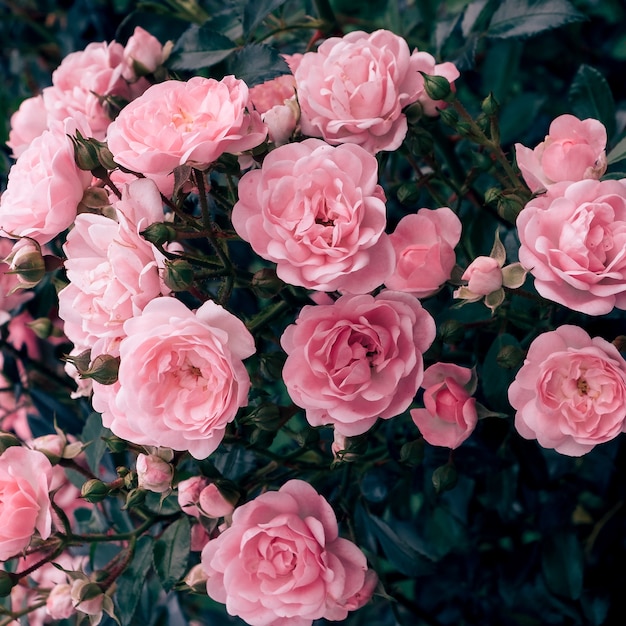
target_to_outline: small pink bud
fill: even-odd
[[[462,276],[462,279],[468,281],[468,289],[475,294],[485,296],[496,291],[502,287],[502,270],[500,265],[497,260],[491,257],[481,256],[475,259],[468,267]]]
[[[57,620],[70,618],[75,611],[71,595],[71,585],[67,584],[56,584],[51,590],[46,601],[46,611],[51,618]]]
[[[144,455],[146,454],[138,454],[136,465],[138,484],[139,488],[145,489],[153,492],[160,493],[166,492],[170,489],[173,476],[173,469],[172,465],[156,454]]]

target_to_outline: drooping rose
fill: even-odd
[[[577,311],[592,315],[602,315],[610,312],[613,308],[626,309],[626,185],[622,181],[610,180],[604,181],[586,180],[570,184],[561,183],[550,189],[546,195],[530,201],[519,215],[516,223],[521,243],[519,261],[534,277],[536,290],[544,297]]]
[[[103,423],[118,436],[134,443],[189,451],[194,458],[203,459],[213,452],[221,442],[227,424],[233,420],[239,408],[247,404],[250,379],[242,361],[255,352],[254,340],[240,320],[212,301],[205,302],[195,313],[173,297],[160,297],[150,301],[140,314],[126,321],[123,328],[125,336],[119,346],[120,365],[117,382],[110,386],[94,382],[93,407],[102,414]]]
[[[235,230],[260,256],[277,263],[277,275],[287,283],[324,291],[338,290],[354,293],[366,293],[381,285],[393,268],[393,250],[384,231],[386,222],[384,193],[377,180],[378,165],[374,157],[358,146],[348,145],[333,147],[317,139],[309,139],[302,142],[288,144],[274,150],[265,158],[262,168],[245,173],[239,184],[239,200],[234,206],[232,220]]]
[[[471,397],[471,391],[467,389],[472,380],[472,370],[452,363],[436,363],[425,370],[422,386],[425,390],[423,399],[425,408],[410,410],[411,417],[426,441],[432,445],[447,447],[455,449],[470,436],[477,424],[476,400]]]
[[[461,237],[461,221],[447,206],[433,210],[424,208],[413,214],[404,216],[399,222],[395,230],[389,237],[396,256],[395,269],[386,280],[385,284],[388,288],[413,294],[420,299],[434,294],[449,279],[456,260],[454,249]]]
[[[266,492],[236,509],[233,514],[232,525],[216,538],[207,543],[202,552],[202,566],[207,577],[207,594],[215,600],[224,603],[229,614],[238,616],[253,626],[310,626],[315,619],[344,620],[349,611],[364,605],[371,597],[376,581],[375,573],[368,569],[365,556],[355,544],[338,536],[337,519],[328,502],[303,480],[290,480],[276,492]]]
[[[523,365],[509,388],[509,401],[516,411],[515,428],[525,439],[536,439],[540,445],[570,456],[580,456],[590,451],[595,445],[609,441],[626,430],[626,363],[614,345],[599,337],[592,338],[580,327],[565,324],[555,330],[541,334],[532,342]]]
[[[378,30],[370,34],[360,31],[353,31],[341,38],[333,37],[326,40],[316,51],[304,54],[295,72],[298,96],[301,109],[301,126],[303,134],[322,138],[330,144],[356,143],[371,153],[396,150],[402,143],[408,128],[406,117],[402,111],[408,105],[420,101],[427,114],[436,114],[434,102],[425,94],[422,71],[427,74],[443,75],[452,83],[460,74],[452,63],[438,64],[429,53],[415,51],[411,53],[404,39],[387,30]]]
[[[549,187],[556,183],[564,181],[574,182],[586,179],[599,179],[605,172],[607,165],[605,151],[607,140],[607,131],[602,123],[592,118],[581,120],[572,115],[566,114],[554,119],[544,140],[533,149],[526,147],[519,143],[515,144],[516,160],[526,183],[533,192]]]
[[[414,296],[400,292],[384,291],[375,297],[368,295],[343,295],[332,305],[304,306],[294,325],[287,327],[281,339],[281,345],[288,355],[283,371],[283,378],[290,396],[297,405],[305,409],[308,422],[314,426],[333,424],[336,430],[347,437],[364,433],[380,418],[387,419],[400,414],[409,407],[423,379],[423,354],[430,346],[435,337],[435,323]]]

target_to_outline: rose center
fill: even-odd
[[[581,377],[577,379],[577,388],[580,395],[587,395],[588,393],[588,384],[586,380]]]

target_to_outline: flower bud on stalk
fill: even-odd
[[[420,71],[424,79],[424,89],[429,98],[436,101],[441,100],[450,101],[455,97],[452,91],[450,83],[445,77],[430,75]]]
[[[105,354],[96,356],[88,369],[80,372],[81,378],[87,378],[92,379],[101,384],[108,385],[115,383],[117,379],[120,362],[120,358]]]
[[[87,501],[93,503],[101,502],[107,497],[110,491],[109,487],[105,483],[98,479],[90,479],[81,486],[81,497]]]
[[[161,246],[176,240],[177,235],[176,230],[171,224],[157,222],[151,224],[144,230],[139,233],[145,239],[154,245]]]
[[[194,274],[193,268],[189,262],[183,259],[176,259],[172,261],[167,260],[165,263],[165,269],[164,282],[173,292],[185,291],[193,284]]]

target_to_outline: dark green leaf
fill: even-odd
[[[584,15],[575,9],[573,5],[567,0],[541,0],[533,2],[532,0],[506,0],[496,11],[492,18],[486,36],[501,38],[530,36],[549,29],[557,28],[566,24],[585,19]]]
[[[154,544],[153,559],[155,569],[165,591],[169,591],[174,585],[186,572],[190,548],[190,524],[187,516],[183,516],[168,527]]]
[[[520,347],[518,341],[512,336],[508,334],[502,334],[495,339],[488,351],[482,369],[482,375],[478,378],[489,382],[483,386],[483,391],[489,404],[488,408],[492,410],[506,412],[510,413],[511,410],[508,401],[508,389],[515,376],[516,370],[503,368],[498,362],[498,355],[504,346],[509,346]]]
[[[578,599],[582,593],[583,575],[583,556],[581,548],[575,534],[568,532],[559,532],[546,539],[543,544],[542,557],[542,569],[548,588],[555,594],[574,600]]]
[[[287,0],[248,0],[244,8],[243,15],[243,25],[244,35],[248,40],[255,30],[270,13],[284,4]]]
[[[99,475],[99,468],[100,462],[106,450],[106,445],[104,438],[112,436],[111,430],[103,427],[101,417],[99,413],[94,412],[88,418],[81,434],[81,440],[85,443],[91,442],[85,450],[85,455],[90,469],[95,475]]]
[[[190,26],[177,41],[167,62],[167,66],[175,70],[196,70],[209,67],[218,63],[232,54],[238,45],[227,37],[211,29],[211,24],[201,27],[194,25]]]
[[[152,564],[153,539],[148,536],[141,536],[137,542],[134,555],[130,565],[117,579],[117,591],[115,595],[116,613],[122,626],[127,626],[131,624],[146,576]]]
[[[465,9],[461,25],[461,29],[464,36],[467,37],[473,32],[478,33],[485,29],[490,18],[493,14],[498,4],[498,0],[474,0]]]
[[[574,78],[568,94],[568,98],[575,115],[582,119],[591,118],[597,119],[605,125],[609,138],[613,135],[615,128],[615,105],[612,93],[608,83],[602,74],[594,68],[588,65],[581,65]]]
[[[285,61],[275,49],[265,45],[259,44],[250,44],[237,51],[228,58],[227,63],[227,69],[229,73],[246,82],[248,86],[253,86],[267,81],[281,75],[290,73],[289,67]]]

